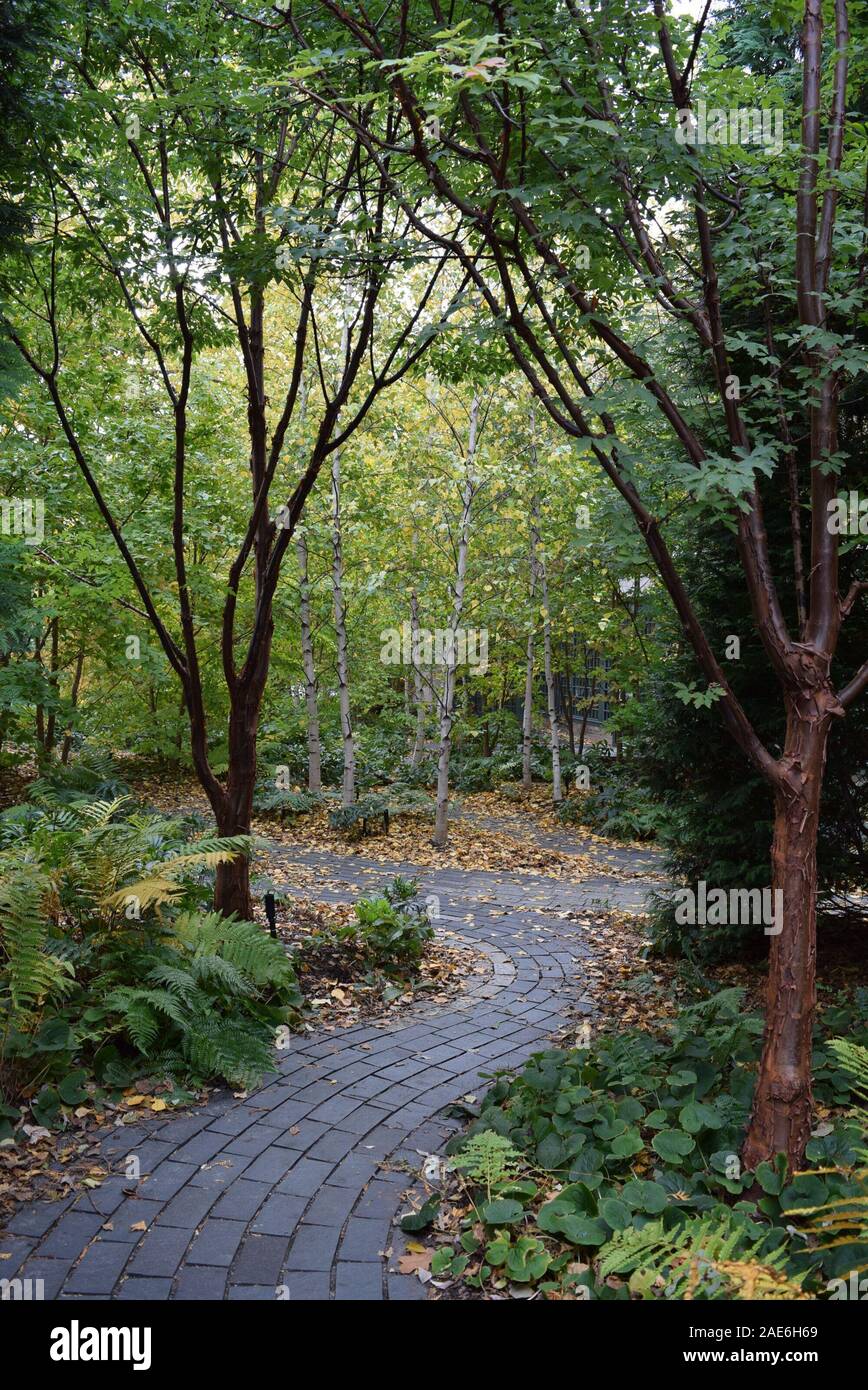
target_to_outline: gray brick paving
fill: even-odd
[[[2,1272],[44,1279],[46,1298],[148,1300],[416,1300],[427,1295],[418,1279],[396,1273],[401,1234],[393,1224],[415,1182],[422,1155],[438,1151],[460,1123],[440,1113],[454,1101],[486,1089],[481,1075],[520,1064],[566,1022],[565,1006],[591,1008],[582,997],[582,961],[589,953],[581,932],[564,914],[608,903],[629,911],[643,907],[649,879],[615,880],[600,862],[600,877],[581,883],[488,871],[424,871],[298,848],[277,850],[285,863],[315,868],[335,901],[349,901],[398,872],[417,874],[423,891],[438,894],[450,936],[476,948],[487,968],[446,1008],[422,999],[395,1019],[349,1027],[341,1033],[300,1034],[276,1056],[276,1071],[259,1091],[243,1100],[221,1092],[192,1114],[144,1119],[104,1137],[103,1152],[114,1173],[101,1187],[66,1202],[32,1203],[17,1210],[0,1245],[10,1256]],[[611,851],[608,864],[642,875],[655,871],[653,856]],[[143,1177],[135,1184],[124,1176],[123,1159],[137,1155]]]

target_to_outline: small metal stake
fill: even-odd
[[[277,938],[276,923],[276,914],[275,899],[273,893],[267,892],[264,896],[264,903],[266,915],[270,929],[270,933],[273,938]]]

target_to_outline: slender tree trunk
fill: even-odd
[[[586,686],[586,693],[582,715],[578,751],[579,759],[583,756],[590,712],[594,701],[597,678],[595,673]]]
[[[59,692],[58,688],[59,680],[58,674],[59,662],[59,620],[56,615],[51,621],[50,630],[51,637],[50,652],[50,673],[51,683],[55,691],[55,699]],[[56,712],[53,708],[49,713],[46,725],[45,736],[45,753],[50,758],[55,746]]]
[[[458,543],[452,617],[450,630],[451,640],[447,643],[446,662],[440,723],[437,776],[436,811],[433,845],[444,849],[448,838],[449,769],[454,708],[456,664],[455,633],[461,622],[464,601],[471,506],[474,494],[472,471],[477,439],[479,400],[474,396],[471,407],[469,438]]]
[[[296,539],[296,547],[300,577],[299,590],[300,600],[299,607],[302,657],[305,682],[305,696],[307,720],[308,790],[317,794],[321,789],[321,743],[317,683],[313,646],[307,540],[303,528],[299,528]]]
[[[336,660],[339,690],[339,701],[343,748],[342,804],[346,807],[353,805],[356,799],[355,778],[356,774],[355,746],[352,726],[348,671],[346,620],[346,607],[343,591],[343,566],[340,499],[340,450],[334,450],[331,472],[333,507],[332,545],[333,557],[332,573],[333,591],[333,603],[337,650]]]
[[[569,746],[571,755],[575,758],[576,752],[574,718],[574,704],[572,682],[573,678],[571,660],[568,643],[564,641],[564,657],[566,700]]]
[[[186,712],[186,706],[184,697],[182,692],[178,714],[178,730],[176,736],[175,743],[177,756],[175,760],[177,764],[180,764],[183,745],[184,730],[182,720]]]
[[[527,638],[525,684],[522,727],[522,785],[525,790],[530,791],[532,787],[532,715],[534,668],[534,632],[530,631]]]
[[[530,534],[529,565],[529,586],[531,615],[526,648],[525,685],[522,726],[522,785],[525,790],[530,791],[532,787],[532,772],[531,768],[532,744],[535,625],[535,609],[534,605],[537,573],[536,566],[536,525],[532,522]],[[532,517],[536,506],[535,498],[532,504]]]
[[[548,592],[548,581],[544,556],[538,559],[538,573],[540,584],[542,603],[544,659],[544,670],[547,699],[552,767],[552,795],[554,803],[560,803],[563,798],[560,758],[560,742],[556,708],[555,686],[553,672],[551,627]],[[538,511],[533,521],[536,528]]]
[[[70,698],[73,709],[77,708],[85,656],[84,648],[79,648],[77,653]],[[72,737],[72,728],[67,728],[64,733],[60,760],[62,765],[67,765],[71,751]]]
[[[544,555],[540,554],[539,501],[535,494],[531,503],[532,548],[536,558],[536,573],[539,580],[542,602],[544,657],[544,671],[550,732],[550,745],[552,764],[552,794],[555,805],[563,800],[560,760],[560,744],[556,713],[556,706],[553,674],[551,628],[548,594],[548,579]],[[529,413],[531,457],[533,472],[537,473],[536,423],[535,410],[532,406]]]
[[[257,733],[263,693],[269,668],[273,623],[269,620],[253,666],[237,683],[230,708],[228,739],[228,768],[225,791],[217,784],[215,796],[210,793],[219,835],[250,835],[253,799],[257,769]],[[250,889],[250,864],[248,855],[238,855],[230,862],[218,866],[215,891],[215,908],[226,916],[232,913],[247,921],[253,916]]]
[[[801,1164],[811,1127],[812,1105],[811,1075],[812,1029],[816,997],[816,852],[821,792],[830,717],[819,711],[811,697],[802,695],[790,705],[782,766],[793,771],[776,790],[772,863],[772,886],[779,909],[780,932],[771,936],[764,1040],[751,1117],[743,1150],[744,1165],[752,1170],[778,1153],[786,1153],[791,1170]]]
[[[417,767],[421,759],[425,741],[425,712],[423,679],[419,664],[419,617],[418,594],[414,584],[410,597],[411,654],[413,673],[413,692],[416,714],[416,725],[414,743],[410,760],[411,767]],[[416,531],[413,533],[413,552],[416,547]]]

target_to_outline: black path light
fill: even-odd
[[[276,907],[274,894],[270,891],[265,893],[264,898],[264,904],[266,916],[269,924],[270,933],[273,938],[277,938],[276,921]]]

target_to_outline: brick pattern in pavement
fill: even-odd
[[[648,884],[603,878],[585,884],[483,871],[445,870],[423,874],[422,891],[440,899],[441,928],[478,951],[487,968],[447,1006],[417,1002],[394,1021],[295,1035],[262,1088],[243,1099],[217,1092],[202,1109],[172,1117],[152,1117],[113,1129],[102,1145],[114,1173],[99,1188],[61,1202],[31,1204],[18,1209],[0,1243],[4,1278],[43,1279],[46,1298],[337,1300],[419,1299],[427,1296],[419,1279],[396,1272],[404,1240],[395,1222],[425,1154],[439,1152],[459,1123],[441,1113],[455,1101],[483,1091],[492,1072],[519,1066],[567,1021],[564,1009],[591,1008],[581,997],[582,961],[589,955],[579,928],[562,914],[604,903],[640,907]],[[416,873],[410,865],[391,866],[309,850],[283,851],[287,861],[315,867],[326,884],[317,896],[347,902],[395,872]],[[124,1176],[126,1158],[138,1156],[141,1176],[134,1184]]]

